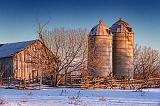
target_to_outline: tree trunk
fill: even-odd
[[[51,81],[52,79],[52,86],[54,87],[58,87],[58,75],[54,74],[56,75],[52,75],[55,77],[52,77]]]

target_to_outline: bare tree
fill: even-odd
[[[36,42],[35,44],[29,47],[27,47],[29,48],[25,50],[25,62],[29,64],[32,64],[32,68],[37,70],[32,70],[35,71],[36,71],[37,75],[35,76],[39,77],[45,74],[43,74],[45,69],[47,71],[48,71],[53,69],[55,62],[55,57],[53,53],[45,46],[44,45],[43,43]],[[33,75],[32,79],[34,77]]]
[[[136,45],[135,47],[134,54],[134,77],[137,79],[142,79],[146,80],[152,77],[156,77],[154,76],[159,72],[160,68],[160,54],[158,50],[155,50],[149,47],[144,47]]]
[[[55,30],[49,31],[48,31],[42,28],[44,27],[39,25],[39,29],[38,33],[39,35],[39,39],[43,41],[46,46],[52,51],[56,58],[55,57],[55,61],[54,68],[47,74],[50,75],[51,75],[52,83],[53,86],[58,86],[60,82],[65,76],[66,74],[70,74],[74,72],[79,72],[84,68],[86,67],[86,63],[87,57],[86,53],[87,51],[87,35],[88,33],[86,29],[82,29],[66,30],[63,28],[53,29]]]

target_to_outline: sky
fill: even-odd
[[[121,18],[130,24],[135,34],[135,43],[152,47],[152,48],[160,50],[160,0],[0,0],[0,43],[5,43],[23,41],[35,39],[37,38],[36,30],[37,28],[37,23],[42,22],[40,23],[45,23],[49,21],[47,28],[50,29],[62,27],[69,29],[82,28],[86,28],[90,30],[93,27],[98,24],[98,22],[101,18],[107,26],[111,26],[113,24]]]

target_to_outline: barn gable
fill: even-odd
[[[14,43],[0,44],[0,58],[11,57],[15,55],[13,54],[17,54],[16,53],[21,51],[22,50],[36,41],[37,40],[30,40],[32,41],[27,41]]]

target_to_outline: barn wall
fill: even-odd
[[[5,73],[2,74],[4,75],[1,77],[5,78],[13,76],[12,65],[12,57],[9,57],[5,58],[1,58],[0,61],[0,68],[1,70],[0,71]],[[5,69],[3,68],[1,67],[5,67]],[[4,72],[4,71],[5,71],[6,72]]]
[[[47,59],[48,55],[51,55],[51,53],[40,41],[36,41],[36,42],[26,48],[22,51],[16,54],[13,59],[13,69],[15,73],[15,77],[18,79],[26,79],[26,80],[30,79],[34,79],[41,76],[42,74],[42,72],[44,72],[48,71],[47,63],[49,60]],[[53,54],[52,55],[53,57]]]

